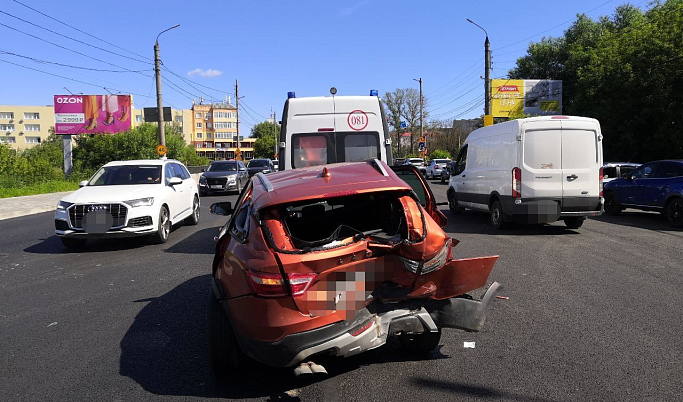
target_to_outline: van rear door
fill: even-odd
[[[598,126],[592,121],[581,121],[563,120],[562,125],[562,155],[563,207],[572,207],[572,199],[581,198],[592,198],[599,201],[600,188],[599,170],[602,165],[601,150]],[[579,200],[578,206],[594,209],[596,205],[588,205]]]
[[[562,195],[563,178],[562,163],[562,126],[560,121],[550,120],[524,122],[520,130],[523,130],[522,143],[522,158],[523,162],[522,171],[522,198],[550,198],[559,199]],[[510,182],[512,173],[510,172]]]

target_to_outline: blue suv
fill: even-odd
[[[657,211],[663,213],[674,227],[683,228],[683,160],[662,160],[645,164],[618,179],[609,182],[604,185],[604,212],[609,215],[618,215],[624,208],[632,208],[651,211]]]

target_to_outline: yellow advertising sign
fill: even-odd
[[[525,85],[524,80],[502,79],[495,79],[491,81],[491,108],[493,117],[502,117],[506,118],[523,116],[524,112],[524,107]]]

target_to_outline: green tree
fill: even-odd
[[[265,121],[259,123],[252,127],[251,136],[256,138],[267,137],[273,137],[271,138],[279,137],[280,129],[280,125],[272,122]]]
[[[275,140],[273,136],[269,136],[265,135],[265,136],[258,137],[254,144],[254,158],[267,158],[274,159],[274,154]]]
[[[604,135],[603,145],[605,160],[615,159],[646,161],[665,158],[680,158],[683,153],[683,114],[680,110],[683,100],[683,70],[679,67],[683,58],[683,0],[669,0],[655,3],[645,12],[631,5],[618,6],[612,15],[602,17],[596,21],[580,14],[561,38],[548,38],[530,45],[526,55],[517,61],[517,65],[510,73],[511,78],[546,78],[563,80],[563,113],[592,117],[600,121]]]
[[[429,155],[429,159],[451,159],[451,155],[448,151],[439,149],[434,149]]]

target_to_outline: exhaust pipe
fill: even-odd
[[[321,365],[319,365],[313,362],[305,362],[307,363],[302,363],[294,369],[294,373],[295,377],[309,377],[313,375],[326,375],[328,374],[325,368]]]

